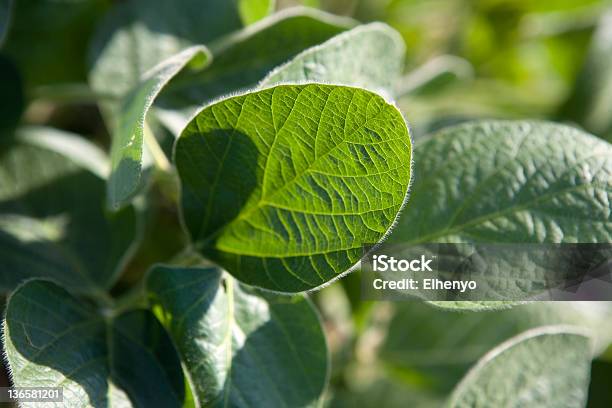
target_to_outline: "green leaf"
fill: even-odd
[[[607,242],[612,241],[612,218],[608,204],[612,194],[612,146],[592,136],[567,126],[538,122],[504,121],[485,121],[471,123],[445,129],[417,145],[414,173],[416,178],[411,192],[412,198],[390,239],[396,242],[506,242],[512,243]]]
[[[444,242],[506,242],[511,243],[610,242],[612,238],[612,217],[608,204],[612,198],[612,146],[590,135],[566,126],[537,122],[486,121],[466,124],[446,129],[418,144],[414,170],[415,180],[411,192],[411,200],[388,241],[397,243]],[[504,272],[502,284],[528,288],[525,279],[535,282],[542,276],[528,276],[509,270]],[[504,307],[504,302],[477,302],[456,304],[441,302],[443,306],[470,309]]]
[[[184,379],[179,358],[171,340],[159,322],[150,312],[142,310],[131,311],[115,317],[104,316],[84,302],[80,301],[52,282],[36,280],[27,283],[17,289],[8,302],[4,326],[5,355],[9,365],[13,384],[18,387],[63,387],[64,406],[79,407],[97,406],[180,407],[184,399]]]
[[[352,267],[362,257],[362,245],[380,241],[390,228],[404,202],[410,179],[411,144],[406,124],[400,112],[378,95],[362,89],[318,84],[303,85],[283,85],[225,99],[203,109],[184,130],[175,146],[175,161],[182,184],[181,204],[184,222],[196,249],[245,283],[277,291],[298,292],[322,285]]]
[[[97,148],[78,136],[55,130],[42,128],[26,128],[18,133],[14,145],[0,149],[0,259],[0,290],[8,292],[27,277],[51,277],[74,291],[101,295],[114,283],[137,243],[138,227],[136,211],[130,206],[114,214],[107,214],[104,209],[105,179],[108,169],[107,157]]]
[[[310,302],[303,296],[288,297],[252,290],[242,286],[216,268],[182,268],[157,266],[150,273],[147,283],[148,290],[184,361],[198,405],[215,407],[228,406],[235,407],[314,406],[319,399],[328,379],[328,359],[325,339],[318,316]]]
[[[208,50],[202,46],[195,46],[185,50],[164,61],[147,73],[143,77],[136,87],[123,99],[118,114],[118,121],[114,133],[111,153],[112,167],[108,182],[107,197],[109,206],[115,210],[123,206],[138,192],[142,183],[143,163],[143,143],[145,128],[145,118],[153,102],[164,86],[181,70],[188,65],[195,68],[200,68],[207,64],[210,58]]]
[[[352,20],[343,18],[315,10],[302,8],[293,8],[282,11],[262,20],[251,26],[230,35],[211,46],[214,57],[214,61],[208,69],[195,73],[185,73],[171,83],[160,97],[159,105],[165,110],[160,117],[173,132],[178,135],[190,118],[202,105],[219,96],[254,86],[275,67],[285,62],[305,49],[323,42],[351,27],[356,23]]]
[[[193,45],[207,44],[218,37],[240,28],[241,24],[235,1],[221,0],[208,0],[205,5],[199,0],[180,0],[176,1],[158,0],[134,0],[117,4],[108,14],[99,26],[91,43],[90,50],[90,82],[95,91],[117,98],[121,98],[137,85],[142,74],[168,58]]]
[[[589,338],[580,332],[568,328],[551,326],[535,329],[513,338],[495,348],[481,359],[471,370],[457,387],[450,398],[448,406],[452,408],[482,406],[522,406],[566,408],[582,407],[586,404],[589,380],[590,360]]]
[[[609,111],[612,103],[612,12],[607,12],[602,18],[597,30],[594,35],[587,59],[577,80],[572,94],[562,111],[563,116],[575,121],[591,132],[607,140],[612,142],[612,116]]]
[[[387,336],[380,349],[380,357],[386,366],[404,373],[416,373],[422,376],[422,383],[426,389],[439,395],[447,395],[473,364],[494,346],[526,330],[545,325],[554,325],[565,324],[583,327],[592,331],[594,335],[595,353],[603,351],[612,340],[612,329],[608,323],[612,315],[612,304],[608,302],[536,302],[498,311],[484,311],[476,313],[460,313],[436,308],[421,302],[398,303],[388,329]]]
[[[245,25],[249,25],[265,17],[270,14],[274,11],[276,0],[239,0],[238,4],[239,10],[240,15],[242,20]]]
[[[289,62],[275,69],[262,81],[261,86],[268,86],[273,84],[291,82],[319,82],[357,86],[391,95],[393,88],[403,69],[405,49],[404,43],[400,35],[390,27],[379,22],[360,26],[336,36],[322,44],[308,49],[295,57]]]

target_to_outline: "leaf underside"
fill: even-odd
[[[295,292],[314,288],[334,278],[354,265],[362,256],[362,245],[379,241],[391,226],[404,201],[410,178],[411,143],[405,122],[398,110],[379,96],[363,89],[315,84],[305,85],[283,85],[223,100],[204,109],[192,120],[176,143],[175,160],[182,186],[182,215],[193,242],[203,255],[215,261],[240,280],[249,284],[278,291]]]

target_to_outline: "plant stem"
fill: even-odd
[[[165,154],[161,148],[154,135],[147,122],[145,121],[143,130],[145,143],[149,150],[153,158],[155,164],[157,168],[163,172],[171,172],[172,166]]]

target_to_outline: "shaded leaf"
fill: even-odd
[[[145,118],[153,102],[164,86],[182,69],[188,65],[200,68],[209,62],[210,56],[207,49],[202,46],[195,46],[185,50],[164,61],[147,73],[143,77],[134,89],[126,95],[121,104],[118,113],[118,121],[113,136],[113,141],[111,153],[111,172],[108,182],[107,196],[109,207],[117,209],[126,204],[137,192],[142,183],[143,163],[143,143],[145,128]]]
[[[584,335],[569,328],[551,326],[535,329],[515,337],[495,348],[481,359],[470,371],[453,392],[449,401],[448,407],[500,406],[561,407],[580,407],[585,405],[589,381],[590,359],[589,338]]]
[[[362,244],[378,242],[387,233],[405,199],[410,178],[411,144],[406,124],[400,112],[378,95],[362,89],[318,84],[304,85],[283,85],[226,99],[205,108],[189,124],[175,144],[175,161],[182,184],[182,212],[186,227],[197,250],[226,269],[238,279],[250,284],[278,291],[297,292],[320,286],[352,267],[362,256]]]
[[[223,277],[221,270],[214,268],[182,268],[157,266],[150,273],[147,284],[148,291],[178,348],[186,367],[196,399],[200,405],[215,407],[283,406],[298,407],[315,405],[324,389],[328,375],[328,359],[325,339],[317,314],[308,300],[302,296],[284,297],[249,289],[240,285],[229,276]]]
[[[165,110],[159,113],[166,125],[178,135],[190,118],[202,105],[219,96],[254,86],[272,69],[285,62],[305,49],[323,42],[354,25],[354,21],[315,10],[303,8],[293,8],[279,12],[227,37],[210,46],[214,57],[212,65],[208,69],[195,73],[185,73],[171,83],[160,97],[160,106]]]
[[[209,0],[204,3],[199,0],[180,0],[176,1],[160,0],[134,0],[119,3],[112,9],[98,27],[90,47],[90,81],[93,88],[98,92],[120,99],[139,83],[141,76],[150,69],[186,48],[193,45],[207,44],[218,37],[240,28],[241,24],[235,1],[219,0]]]
[[[0,257],[3,261],[0,267],[0,287],[2,291],[12,290],[19,282],[30,277],[51,277],[77,292],[102,295],[115,281],[136,244],[138,233],[138,223],[135,209],[130,206],[115,214],[107,214],[104,209],[105,177],[108,171],[107,157],[101,151],[78,136],[44,128],[26,128],[18,133],[15,144],[0,150]]]
[[[612,340],[612,330],[607,323],[612,316],[612,305],[606,302],[539,302],[516,306],[510,309],[497,311],[484,311],[476,313],[460,313],[435,308],[427,304],[415,301],[397,304],[397,308],[390,323],[385,341],[380,349],[380,356],[387,366],[405,373],[417,373],[423,377],[422,382],[425,388],[440,395],[446,395],[458,382],[473,364],[496,345],[526,330],[545,325],[566,324],[588,328],[594,333],[595,352],[601,352]]]
[[[261,87],[286,82],[307,82],[307,81],[358,86],[381,93],[390,94],[403,69],[405,48],[402,38],[397,32],[387,25],[380,23],[365,24],[338,35],[320,45],[310,48],[299,54],[290,61],[269,73],[261,83]]]
[[[184,397],[184,383],[180,361],[171,340],[161,325],[150,312],[141,310],[128,312],[116,317],[103,316],[87,304],[78,300],[56,284],[47,281],[35,280],[27,283],[17,289],[8,302],[4,327],[5,351],[14,385],[18,387],[50,387],[61,386],[63,390],[64,406],[79,407],[94,406],[181,407]]]

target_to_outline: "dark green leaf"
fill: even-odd
[[[30,277],[51,277],[75,291],[100,295],[114,283],[136,243],[137,233],[137,219],[134,207],[128,207],[115,214],[107,214],[104,209],[105,177],[108,171],[108,161],[101,151],[78,136],[43,128],[27,128],[18,134],[15,144],[0,150],[0,259],[0,287],[2,291],[11,290],[24,279]]]
[[[63,387],[64,406],[79,407],[95,406],[180,407],[184,399],[184,381],[180,361],[170,338],[156,318],[148,311],[131,311],[116,317],[104,316],[82,301],[75,298],[56,284],[41,280],[33,280],[18,288],[9,300],[4,323],[4,335],[6,356],[14,385],[18,387]]]
[[[305,49],[323,42],[354,25],[354,20],[342,18],[311,9],[296,8],[280,12],[225,38],[211,47],[214,57],[213,64],[207,69],[197,73],[185,73],[172,82],[160,97],[160,105],[166,110],[165,115],[161,117],[176,134],[180,134],[189,119],[202,105],[219,96],[254,86],[272,69],[285,62]]]
[[[190,123],[176,142],[175,161],[182,184],[182,212],[187,229],[197,250],[246,283],[282,292],[297,292],[320,286],[352,267],[361,258],[363,245],[380,241],[390,228],[405,199],[410,178],[411,144],[406,124],[400,112],[378,95],[362,89],[318,84],[304,85],[283,85],[226,99],[205,108]]]
[[[98,28],[90,48],[90,78],[92,86],[96,91],[118,98],[122,97],[138,84],[141,75],[161,62],[190,46],[206,44],[218,37],[242,27],[235,1],[221,0],[209,0],[204,3],[199,0],[180,0],[176,1],[158,0],[133,0],[119,3],[112,9]]]
[[[146,115],[153,102],[164,86],[181,70],[188,65],[199,69],[209,62],[210,56],[207,49],[201,46],[194,46],[183,51],[164,61],[147,73],[143,77],[133,90],[127,94],[123,100],[117,113],[118,122],[114,131],[111,155],[111,172],[108,182],[107,197],[109,205],[112,209],[117,209],[125,205],[135,195],[142,184],[143,162],[143,145]]]
[[[368,25],[363,25],[338,35],[320,45],[308,49],[298,55],[290,61],[271,72],[261,83],[262,87],[280,83],[294,82],[319,82],[357,86],[387,94],[391,94],[396,82],[400,75],[403,68],[405,48],[402,38],[395,30],[382,23],[373,23]]]
[[[612,340],[612,329],[607,323],[612,316],[612,306],[605,302],[537,302],[526,305],[519,305],[507,310],[461,313],[439,309],[423,303],[415,302],[399,303],[388,329],[388,334],[380,350],[380,356],[387,366],[405,373],[417,373],[423,377],[422,382],[427,389],[443,396],[451,390],[475,362],[496,345],[526,330],[545,325],[569,324],[584,327],[592,331],[595,336],[596,352],[601,352]]]
[[[202,406],[219,407],[302,407],[315,405],[323,392],[328,376],[328,359],[325,339],[317,314],[308,300],[302,296],[284,297],[247,289],[216,268],[196,268],[190,269],[159,266],[150,271],[147,288],[166,324],[185,364],[197,402]]]
[[[551,326],[535,329],[513,338],[495,348],[481,359],[470,371],[451,395],[448,406],[453,408],[483,406],[499,407],[506,406],[556,408],[572,408],[585,406],[589,381],[590,359],[590,351],[589,338],[584,335],[569,328]]]
[[[442,242],[500,242],[519,243],[560,242],[609,242],[612,238],[612,218],[609,203],[612,199],[612,146],[590,135],[566,126],[535,122],[476,122],[447,129],[418,144],[414,170],[415,180],[411,193],[412,197],[389,241],[397,243]],[[503,306],[503,303],[475,303],[446,304],[450,307],[474,308]],[[513,278],[536,280],[543,277],[519,275],[514,271],[505,271],[504,282],[509,284]]]

